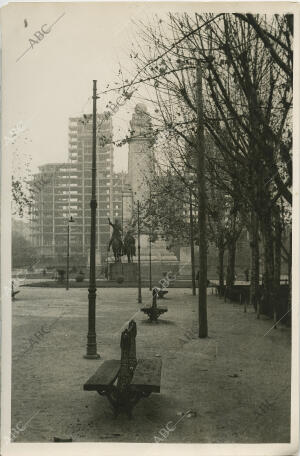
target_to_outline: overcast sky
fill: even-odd
[[[110,5],[28,4],[17,4],[8,6],[5,11],[4,34],[4,83],[8,88],[5,98],[5,124],[3,130],[4,136],[9,136],[10,129],[20,123],[29,130],[20,134],[14,145],[9,143],[9,150],[19,156],[31,156],[33,169],[46,162],[59,162],[67,160],[68,148],[68,117],[91,112],[93,102],[89,98],[92,93],[92,79],[98,79],[98,90],[102,89],[118,75],[118,61],[124,60],[126,49],[132,27],[131,18],[136,17],[142,8],[131,5],[118,7]],[[133,107],[128,104],[115,115],[114,122],[115,137],[121,137],[127,127]],[[50,25],[64,13],[66,13],[53,27],[50,33],[30,50],[17,62],[16,61],[29,46],[29,38],[45,24]],[[127,165],[127,150],[116,148],[116,170],[125,169]],[[109,98],[98,99],[98,110],[102,111]],[[110,97],[113,101],[115,96]]]
[[[20,124],[28,130],[21,133],[14,144],[8,143],[6,150],[11,156],[18,157],[14,161],[14,167],[21,167],[31,156],[31,170],[36,171],[39,165],[49,162],[62,162],[68,159],[68,121],[69,117],[92,112],[92,79],[98,80],[98,91],[105,89],[108,84],[118,80],[119,63],[133,74],[132,62],[129,57],[131,42],[135,40],[135,27],[132,22],[144,21],[148,22],[155,13],[162,16],[169,11],[203,12],[204,8],[208,11],[226,11],[225,3],[203,5],[198,3],[108,3],[14,3],[2,8],[3,54],[3,136],[10,137],[11,129]],[[129,127],[129,122],[136,103],[142,100],[133,98],[114,115],[114,139],[122,138]],[[115,148],[115,171],[127,170],[127,145],[122,148]],[[49,33],[31,49],[29,39],[34,39],[34,34],[44,26],[44,30],[58,20]],[[114,94],[98,99],[98,112],[103,111],[108,101],[117,99]],[[251,8],[249,3],[236,3],[235,10]],[[267,7],[257,3],[254,7],[257,12]],[[20,58],[26,49],[30,50]]]
[[[7,149],[12,156],[16,157],[14,167],[21,167],[31,156],[31,169],[36,172],[38,166],[45,163],[66,161],[68,153],[68,121],[69,117],[92,112],[92,79],[98,80],[98,91],[104,90],[107,84],[118,80],[119,63],[128,70],[133,70],[129,56],[130,47],[135,35],[133,21],[152,19],[154,13],[163,14],[170,10],[170,4],[121,3],[99,4],[35,3],[28,4],[16,3],[4,8],[3,17],[4,97],[4,105],[5,119],[3,123],[3,135],[9,138],[11,129],[20,124],[27,130],[19,135],[14,144],[8,144]],[[142,100],[132,99],[114,115],[114,139],[122,138],[129,127],[129,123],[135,104]],[[127,169],[127,146],[115,149],[115,171]],[[44,31],[59,18],[50,33],[31,49],[29,39],[37,39],[33,36],[44,24]],[[103,111],[108,100],[115,101],[116,95],[98,99],[98,112]],[[187,9],[187,4],[176,5],[176,10]],[[28,52],[19,58],[29,48]]]

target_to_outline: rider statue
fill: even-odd
[[[108,218],[109,223],[112,228],[113,228],[113,232],[111,238],[109,242],[108,250],[110,250],[111,245],[112,246],[113,251],[116,263],[118,260],[119,262],[123,252],[122,232],[122,228],[119,220],[115,218],[115,223],[111,222],[110,218]]]
[[[127,256],[128,260],[128,264],[129,263],[133,262],[133,256],[137,255],[136,254],[135,241],[135,239],[132,233],[132,229],[128,229],[124,238],[124,252]]]

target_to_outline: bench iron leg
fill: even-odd
[[[126,413],[129,419],[132,419],[132,412],[135,406],[143,397],[147,397],[151,394],[148,392],[139,392],[128,389],[122,392],[118,391],[115,386],[110,392],[106,391],[98,391],[99,395],[106,396],[112,408],[115,419],[120,414],[122,410]]]

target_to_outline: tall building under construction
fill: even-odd
[[[31,184],[31,188],[33,204],[31,210],[31,229],[32,243],[37,249],[38,254],[45,258],[45,262],[56,264],[66,256],[68,222],[70,226],[70,256],[78,258],[80,264],[84,264],[89,261],[90,235],[90,224],[91,211],[90,207],[92,178],[92,115],[81,117],[73,117],[69,119],[69,151],[67,163],[58,163],[46,164],[40,167]],[[108,218],[121,217],[121,195],[125,177],[124,173],[114,174],[113,169],[113,146],[112,142],[113,128],[111,118],[104,113],[97,116],[97,181],[96,185],[97,193],[96,243],[97,247],[96,256],[97,264],[103,263],[107,254],[110,232]]]

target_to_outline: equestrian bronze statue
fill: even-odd
[[[137,255],[136,254],[135,239],[132,234],[132,230],[128,230],[124,238],[124,254],[126,254],[128,259],[128,263],[134,262],[133,261],[133,256]]]
[[[109,243],[108,250],[108,252],[112,246],[113,254],[114,254],[115,262],[120,262],[122,257],[124,248],[122,240],[122,228],[120,223],[118,219],[115,219],[115,223],[111,222],[110,218],[108,218],[109,223],[112,228],[113,228],[113,232]]]

